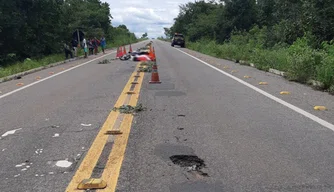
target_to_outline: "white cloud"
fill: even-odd
[[[178,15],[179,11],[179,5],[195,1],[193,0],[178,0],[172,1],[154,0],[150,1],[146,0],[127,0],[123,1],[107,0],[101,0],[109,3],[112,17],[113,17],[112,22],[113,26],[117,26],[121,24],[125,24],[131,32],[135,33],[137,37],[141,37],[143,33],[147,32],[149,37],[155,37],[164,36],[164,27],[171,27],[174,21],[172,20]]]

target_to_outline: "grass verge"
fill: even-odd
[[[214,41],[202,40],[195,42],[188,42],[186,47],[192,50],[218,58],[240,61],[241,60],[246,61],[245,64],[254,63],[256,68],[262,70],[267,71],[271,68],[286,72],[285,78],[291,81],[294,81],[302,83],[308,83],[315,80],[321,83],[316,86],[317,90],[327,91],[334,95],[334,45],[326,43],[323,44],[323,48],[318,50],[313,49],[309,46],[306,38],[300,38],[290,46],[276,46],[270,49],[266,49],[251,41],[240,41],[240,36],[232,40],[223,44],[219,44]]]

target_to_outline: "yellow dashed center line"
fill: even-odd
[[[104,134],[109,130],[113,128],[120,114],[118,111],[111,111],[102,127],[94,141],[69,184],[65,192],[79,191],[83,191],[77,189],[79,183],[85,179],[89,179],[98,160],[102,153],[104,147],[107,142],[110,135]],[[133,114],[125,114],[122,122],[119,128],[124,134],[115,136],[115,141],[108,159],[106,166],[102,175],[102,179],[107,182],[107,187],[101,191],[115,191],[119,174],[124,156],[125,151],[132,123],[133,118]],[[137,74],[137,68],[132,74],[117,101],[114,107],[119,107],[125,103],[127,99],[128,95],[127,93],[130,89],[134,78]],[[141,78],[139,78],[136,85],[134,90],[136,94],[132,94],[128,105],[136,106],[139,96],[140,89],[142,84],[144,73],[142,73]]]
[[[123,160],[130,132],[133,119],[133,115],[131,114],[125,114],[124,119],[121,124],[120,129],[123,133],[123,134],[116,137],[114,144],[107,163],[101,178],[105,181],[107,182],[107,187],[105,189],[96,191],[103,191],[114,192],[116,188],[119,175]],[[135,88],[134,92],[138,93],[138,94],[132,95],[129,102],[129,105],[134,106],[136,106],[139,98],[139,93],[140,92],[143,79],[144,73],[142,73],[141,78],[138,79],[138,83]]]

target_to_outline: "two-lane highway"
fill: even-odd
[[[210,57],[185,49],[171,47],[169,43],[156,40],[152,43],[156,53],[159,76],[162,84],[149,84],[151,73],[140,73],[134,95],[127,97],[125,93],[135,78],[137,62],[127,61],[113,61],[109,64],[97,64],[99,59],[76,68],[0,99],[0,134],[6,133],[0,141],[1,176],[0,187],[5,192],[28,191],[81,191],[75,189],[79,181],[88,177],[103,178],[108,184],[108,188],[98,191],[147,192],[217,192],[229,191],[236,192],[274,191],[327,192],[334,191],[334,144],[333,119],[334,99],[325,93],[313,91],[308,88],[245,66],[240,66],[224,60],[215,60]],[[135,115],[123,115],[110,111],[113,107],[127,102],[133,105],[140,103],[148,109]],[[105,130],[116,125],[122,130],[123,134],[110,137],[103,134]],[[313,111],[313,106],[320,103],[329,107],[329,111]],[[284,96],[278,95],[282,88],[290,90],[292,94]],[[0,85],[0,90],[11,87],[9,83]],[[257,84],[261,81],[270,82],[265,87]],[[142,42],[133,47],[141,47],[148,42]],[[251,75],[250,79],[243,79],[243,75]],[[115,54],[105,56],[109,59],[114,58]]]

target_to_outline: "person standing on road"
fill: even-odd
[[[94,50],[94,54],[97,55],[98,51],[98,49],[100,42],[96,37],[94,37],[93,42]]]
[[[68,59],[68,55],[72,56],[70,57],[73,58],[72,50],[71,50],[69,45],[66,43],[64,43],[64,50],[66,58],[66,61]]]
[[[86,53],[88,53],[88,49],[87,42],[85,38],[83,38],[82,46],[84,49],[84,54],[85,54],[84,58],[87,58],[88,54]]]
[[[106,41],[104,36],[103,35],[100,41],[100,44],[104,55],[105,52],[106,42]]]
[[[88,43],[89,55],[93,55],[94,46],[93,43],[93,39],[88,39]]]
[[[74,57],[77,57],[77,53],[78,41],[76,39],[72,39],[72,46],[74,53]]]

